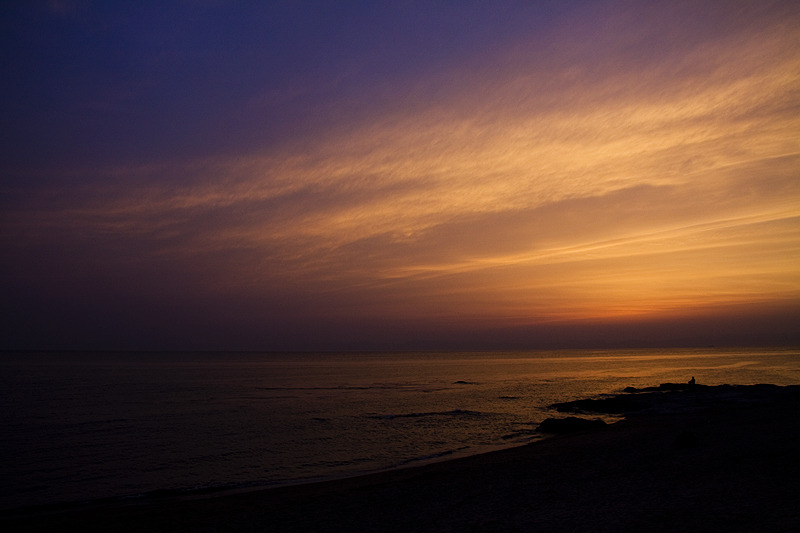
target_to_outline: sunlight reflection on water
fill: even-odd
[[[533,429],[550,414],[547,404],[621,390],[627,386],[643,387],[669,381],[684,382],[693,376],[702,384],[769,382],[782,385],[800,383],[800,356],[794,350],[706,350],[692,350],[495,353],[367,354],[8,354],[2,361],[0,396],[5,407],[0,418],[7,435],[2,444],[4,480],[0,486],[0,507],[140,494],[156,490],[257,486],[355,474],[526,443],[538,437]]]

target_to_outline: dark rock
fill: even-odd
[[[706,390],[714,388],[725,387],[725,385],[714,387],[703,385],[699,385],[690,381],[689,383],[663,383],[657,386],[653,386],[638,388],[630,386],[623,389],[623,392],[628,393],[659,392],[672,392],[701,390]]]
[[[665,391],[678,391],[689,390],[692,386],[688,383],[663,383],[658,386],[658,390]]]
[[[706,409],[713,407],[755,405],[770,403],[790,403],[795,406],[800,400],[800,385],[779,386],[762,384],[756,385],[693,385],[678,383],[663,383],[657,387],[647,387],[638,389],[633,387],[626,388],[625,393],[610,397],[604,397],[593,399],[585,399],[553,404],[548,407],[560,412],[581,414],[590,413],[597,413],[621,415],[631,415],[645,413],[672,413]]]
[[[605,427],[606,423],[602,420],[598,419],[587,419],[575,417],[568,417],[566,418],[550,418],[546,419],[537,427],[537,431],[545,433],[561,434],[580,431],[593,430]]]
[[[584,412],[615,414],[640,410],[644,407],[641,401],[634,396],[614,396],[614,397],[595,399],[584,399],[554,404],[550,406],[560,412],[571,412],[575,413]]]

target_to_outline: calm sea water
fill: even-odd
[[[670,381],[683,382],[694,376],[700,384],[800,384],[800,351],[783,349],[709,350],[665,350],[393,354],[154,353],[48,353],[2,354],[0,361],[0,509],[43,504],[141,496],[160,491],[253,488],[353,475],[523,444],[541,437],[534,430],[539,421],[552,415],[545,407],[551,403]]]

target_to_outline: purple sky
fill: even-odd
[[[4,2],[0,10],[0,121],[1,349],[455,349],[734,344],[800,344],[800,5],[792,1],[538,2],[114,2],[66,1]]]

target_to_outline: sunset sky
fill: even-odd
[[[0,137],[1,346],[6,349],[456,349],[731,344],[800,344],[800,5],[795,1],[302,2],[225,2],[221,1],[119,2],[67,1],[4,2],[0,8]]]

